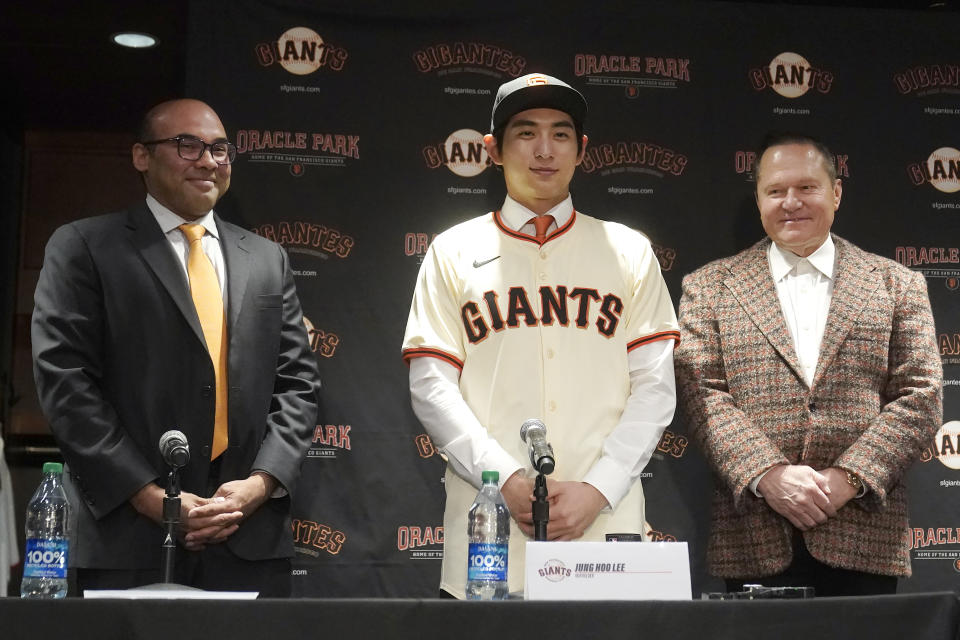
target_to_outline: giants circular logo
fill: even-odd
[[[572,572],[565,565],[560,559],[551,559],[546,561],[543,567],[537,571],[539,575],[549,581],[554,582],[559,582],[570,576]]]
[[[947,193],[952,193],[960,191],[960,150],[950,147],[941,147],[934,151],[926,161],[930,183],[938,190]]]
[[[287,51],[290,43],[292,43],[292,50],[299,52],[303,51],[318,52],[323,49],[323,40],[319,34],[306,27],[294,27],[282,34],[278,40],[278,47],[281,52]],[[315,72],[320,66],[322,57],[314,53],[314,55],[295,55],[291,57],[284,56],[280,58],[280,63],[285,70],[296,75],[305,75]]]
[[[769,64],[770,77],[773,81],[772,88],[781,95],[788,98],[796,98],[802,96],[809,90],[810,86],[808,81],[810,72],[812,71],[810,63],[801,55],[791,52],[783,52],[775,57]]]
[[[447,167],[455,174],[462,177],[473,177],[483,172],[489,164],[488,157],[483,141],[483,135],[479,132],[472,129],[460,129],[449,135],[444,144]]]
[[[935,436],[935,448],[938,454],[939,460],[946,466],[952,469],[960,469],[960,421],[950,421],[943,425]]]

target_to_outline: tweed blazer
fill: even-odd
[[[832,466],[856,473],[869,490],[863,498],[851,500],[830,520],[803,533],[806,546],[817,560],[835,567],[893,576],[910,576],[905,471],[931,441],[942,421],[942,369],[924,277],[892,261],[866,252],[834,235],[837,253],[833,294],[812,386],[806,383],[783,316],[767,258],[769,238],[734,256],[713,262],[685,277],[680,307],[681,343],[675,352],[678,392],[691,434],[701,447],[716,476],[707,556],[711,574],[725,579],[776,575],[790,566],[795,528],[748,489],[752,479],[776,464],[801,464],[820,470]]]

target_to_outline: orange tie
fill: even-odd
[[[198,224],[184,224],[179,227],[189,242],[189,250],[187,267],[192,299],[196,308],[207,346],[215,371],[216,401],[213,443],[211,450],[211,460],[215,459],[226,450],[228,441],[227,400],[227,334],[222,295],[217,275],[211,262],[203,250],[201,242],[205,232],[204,227]]]
[[[554,220],[553,216],[547,215],[540,215],[531,219],[536,231],[536,238],[539,243],[544,244],[546,237],[546,232]]]

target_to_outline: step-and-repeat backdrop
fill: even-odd
[[[847,239],[926,275],[945,369],[945,424],[911,472],[913,579],[901,582],[904,592],[952,588],[960,578],[960,236],[960,60],[955,47],[960,15],[717,3],[625,3],[615,10],[600,3],[552,3],[539,10],[453,3],[361,9],[363,2],[196,1],[191,8],[187,92],[214,105],[239,150],[231,190],[218,208],[227,218],[283,245],[289,251],[324,386],[325,418],[316,428],[294,507],[295,591],[304,596],[434,596],[437,591],[442,542],[443,461],[411,411],[400,347],[416,273],[432,237],[449,226],[499,207],[505,194],[502,176],[489,162],[481,142],[498,85],[523,73],[544,72],[566,79],[589,100],[588,151],[571,185],[577,210],[638,228],[650,237],[676,304],[683,276],[712,259],[732,254],[764,236],[753,197],[754,148],[769,129],[802,130],[821,137],[834,149],[845,195],[833,229]],[[686,541],[690,544],[694,593],[722,587],[705,573],[704,542],[708,525],[710,473],[679,418],[666,430],[643,478],[654,539]]]

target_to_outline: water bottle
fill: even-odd
[[[471,600],[495,600],[506,599],[508,595],[508,547],[510,528],[510,515],[498,487],[499,473],[495,471],[482,471],[483,485],[469,511],[468,520],[468,574],[466,586],[466,599]]]
[[[43,466],[43,479],[28,505],[26,516],[26,551],[21,588],[21,598],[44,599],[63,598],[67,595],[68,529],[69,508],[62,484],[63,464],[47,461]]]

